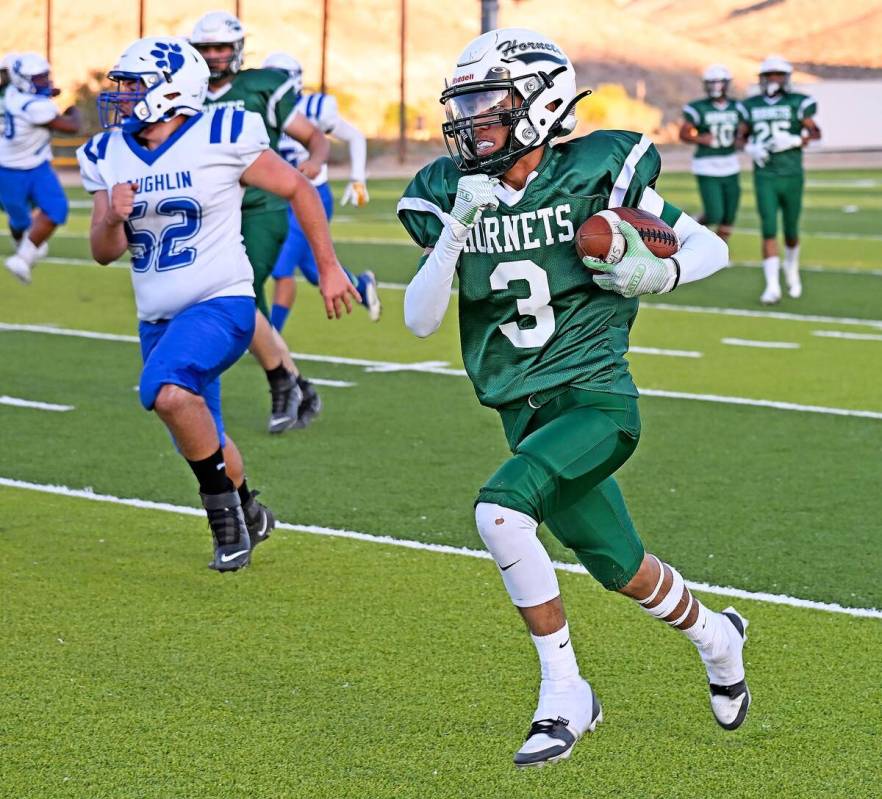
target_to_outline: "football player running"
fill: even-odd
[[[779,303],[782,295],[780,280],[781,264],[777,239],[777,218],[780,209],[785,243],[783,270],[789,296],[795,299],[803,295],[799,266],[799,223],[804,183],[803,148],[808,141],[821,139],[821,132],[813,118],[817,111],[817,102],[813,97],[792,91],[790,85],[793,66],[781,56],[769,56],[762,62],[759,72],[760,93],[744,100],[749,139],[745,149],[754,161],[754,184],[757,208],[761,223],[763,268],[766,285],[759,301],[767,305]]]
[[[225,431],[220,404],[220,377],[249,347],[255,328],[253,272],[239,232],[244,186],[254,186],[289,200],[317,255],[321,279],[320,287],[329,318],[350,310],[354,290],[337,263],[321,204],[309,181],[274,153],[260,115],[230,108],[203,109],[210,71],[202,57],[183,39],[163,37],[140,39],[127,48],[108,75],[117,89],[100,94],[98,102],[104,132],[92,137],[77,153],[85,188],[94,196],[90,240],[93,257],[101,264],[111,263],[130,250],[143,363],[139,386],[141,403],[161,417],[196,477],[214,540],[212,568],[225,573],[248,565],[253,547],[267,538],[274,525],[273,517],[246,484],[242,455]]]
[[[696,178],[703,205],[702,223],[717,230],[718,235],[725,241],[729,239],[737,212],[740,196],[739,172],[740,168],[736,150],[743,147],[746,128],[745,119],[746,112],[741,104],[728,96],[732,78],[730,71],[723,65],[711,65],[702,75],[706,96],[692,101],[683,107],[683,121],[679,134],[680,141],[697,145],[692,161],[692,171]]]
[[[339,115],[336,98],[332,95],[323,93],[303,94],[302,65],[289,54],[278,52],[269,55],[263,63],[263,68],[280,70],[289,75],[298,96],[297,110],[324,133],[347,143],[349,148],[351,178],[343,194],[341,205],[365,206],[370,200],[366,184],[366,141],[364,135]],[[299,268],[304,277],[313,285],[317,285],[315,262],[307,242],[294,217],[289,214],[289,232],[273,270],[274,292],[270,321],[275,329],[282,331],[296,296],[295,270]],[[382,309],[378,294],[376,277],[372,271],[364,271],[356,277],[347,270],[347,275],[356,287],[372,321],[379,321]],[[279,154],[297,168],[309,155],[304,146],[284,133],[279,142]],[[329,220],[333,213],[333,198],[328,181],[328,168],[324,163],[319,174],[312,181],[320,196]]]
[[[227,12],[217,11],[206,14],[197,21],[190,37],[191,44],[203,55],[211,71],[206,105],[248,110],[261,115],[270,138],[271,147],[276,151],[280,134],[284,132],[305,145],[310,155],[298,168],[310,180],[317,176],[329,153],[329,143],[323,134],[295,110],[297,96],[289,79],[275,70],[255,69],[242,70],[245,31],[239,20]],[[306,426],[320,411],[321,403],[314,386],[301,375],[292,360],[287,345],[270,324],[264,286],[272,271],[288,232],[288,217],[285,202],[252,186],[245,193],[242,217],[242,234],[248,256],[254,270],[258,313],[254,340],[250,349],[265,370],[270,389],[272,409],[268,426],[269,433],[281,433],[290,429]]]
[[[732,609],[713,613],[691,594],[677,569],[644,550],[613,474],[634,451],[641,431],[636,392],[625,356],[640,294],[665,293],[725,267],[728,247],[717,236],[659,196],[653,188],[660,171],[660,156],[647,137],[627,131],[601,131],[551,147],[552,140],[574,130],[577,95],[573,64],[551,40],[529,29],[500,29],[477,37],[463,52],[442,96],[448,120],[442,127],[450,154],[421,169],[398,202],[399,219],[425,252],[405,294],[405,323],[420,338],[437,331],[448,305],[453,277],[459,275],[459,324],[464,362],[481,404],[498,410],[512,455],[480,489],[474,506],[478,532],[496,563],[509,596],[527,624],[540,661],[539,699],[526,740],[514,757],[516,766],[538,766],[568,757],[578,739],[602,720],[600,701],[578,667],[554,569],[536,534],[542,521],[604,587],[632,597],[649,614],[682,631],[696,646],[707,671],[713,717],[728,730],[743,722],[750,701],[741,657],[747,622]],[[581,263],[574,247],[575,230],[589,215],[617,206],[639,207],[674,226],[682,245],[675,258],[656,259],[630,225],[621,224],[629,249],[619,264]],[[593,278],[586,265],[607,273]]]
[[[80,129],[80,116],[76,107],[70,107],[62,114],[52,99],[59,93],[52,84],[50,64],[37,53],[24,53],[5,60],[10,82],[3,95],[3,135],[0,139],[0,204],[8,214],[10,231],[16,246],[16,252],[5,260],[5,267],[24,284],[31,283],[33,265],[48,254],[48,241],[57,227],[66,221],[68,212],[67,198],[51,164],[52,155],[50,144],[52,132],[75,133]]]

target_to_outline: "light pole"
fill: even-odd
[[[498,0],[481,0],[481,32],[484,33],[498,27],[497,21],[498,19]]]

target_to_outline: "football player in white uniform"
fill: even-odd
[[[219,571],[232,571],[249,564],[252,547],[266,538],[275,522],[246,485],[242,457],[224,429],[220,403],[220,375],[248,349],[255,327],[253,272],[239,233],[243,187],[256,186],[288,199],[309,237],[319,263],[321,291],[329,318],[341,316],[357,295],[336,260],[321,203],[308,180],[269,149],[269,138],[259,114],[228,108],[203,110],[210,71],[203,58],[183,39],[166,37],[139,39],[126,50],[109,74],[118,89],[100,94],[98,101],[104,131],[77,150],[84,185],[94,198],[90,237],[93,256],[100,263],[111,263],[129,249],[144,365],[139,384],[141,404],[161,417],[196,476],[214,540],[214,557],[209,566]]]
[[[286,53],[276,52],[267,57],[263,64],[264,68],[281,70],[289,75],[299,96],[296,109],[322,132],[347,143],[349,148],[351,177],[341,200],[341,205],[363,206],[370,200],[366,184],[366,139],[360,131],[340,116],[336,99],[333,95],[323,93],[303,94],[302,67],[298,61]],[[275,283],[270,321],[277,330],[283,329],[296,295],[295,270],[299,268],[304,277],[313,285],[317,284],[316,264],[308,243],[296,219],[289,213],[289,231],[272,273]],[[373,271],[365,271],[356,276],[347,270],[347,275],[356,286],[371,319],[378,322],[382,309]],[[309,153],[299,142],[284,134],[279,141],[279,153],[296,168],[309,157]],[[319,193],[329,220],[333,213],[333,198],[328,181],[327,165],[323,164],[320,172],[312,181]]]
[[[67,220],[68,203],[60,183],[52,168],[50,142],[52,131],[75,133],[80,129],[80,115],[75,107],[68,108],[62,115],[51,98],[58,94],[51,81],[51,67],[44,58],[35,53],[24,53],[6,61],[10,83],[3,95],[3,135],[0,139],[0,203],[9,216],[10,231],[17,247],[16,252],[5,260],[5,267],[23,283],[30,283],[33,264],[48,253],[48,240],[56,228]]]

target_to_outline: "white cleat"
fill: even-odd
[[[751,696],[745,679],[742,650],[747,638],[748,621],[730,607],[721,612],[732,625],[727,628],[730,638],[730,646],[725,658],[708,669],[711,710],[718,724],[728,731],[737,729],[743,722],[750,706]],[[712,669],[716,676],[710,675]]]
[[[765,305],[770,305],[777,304],[781,299],[781,290],[779,286],[766,286],[766,287],[760,298],[760,302]]]
[[[19,281],[26,285],[31,284],[31,265],[23,258],[16,254],[14,254],[5,259],[5,266]]]
[[[586,680],[578,678],[562,685],[551,680],[542,680],[539,705],[525,743],[514,756],[514,763],[517,768],[538,767],[570,758],[575,743],[587,732],[592,732],[603,719],[601,704]]]
[[[379,297],[376,277],[372,271],[366,271],[359,276],[359,282],[363,284],[362,299],[362,303],[368,311],[369,319],[374,322],[379,321],[382,313],[382,305]]]
[[[792,298],[797,299],[801,297],[802,293],[802,287],[800,275],[798,267],[791,269],[789,269],[785,266],[784,270],[785,280],[788,290],[788,295]]]
[[[48,256],[49,250],[49,246],[48,242],[44,242],[36,248],[36,254],[35,261],[41,260]]]

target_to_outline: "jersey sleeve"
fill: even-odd
[[[695,107],[691,104],[687,104],[683,106],[682,111],[683,119],[688,122],[696,126],[700,124],[701,116]]]
[[[24,103],[21,110],[22,115],[33,125],[45,125],[55,119],[59,115],[59,111],[54,102],[47,98],[41,97],[37,97]]]
[[[315,112],[316,126],[325,133],[333,133],[335,127],[340,119],[338,105],[336,98],[331,95],[323,94],[317,96],[319,97]]]
[[[804,96],[799,105],[797,111],[797,118],[801,121],[813,117],[817,112],[817,102],[815,98],[810,96]]]
[[[90,193],[109,189],[98,167],[99,160],[98,147],[102,144],[102,149],[106,147],[106,142],[109,134],[103,133],[94,136],[76,150],[76,155],[78,160],[82,182],[85,189]]]
[[[449,212],[453,205],[459,175],[449,158],[441,158],[420,170],[407,187],[397,207],[397,212],[399,219],[415,243],[423,248],[434,247],[449,217]]]
[[[271,146],[268,132],[261,116],[255,112],[241,111],[234,111],[231,129],[236,122],[236,114],[243,114],[241,130],[237,138],[231,135],[231,141],[235,147],[235,151],[242,163],[244,171],[266,150]]]
[[[266,105],[266,117],[268,126],[282,133],[292,119],[296,109],[298,97],[294,87],[294,81],[275,70],[264,70],[268,72],[272,72],[279,76],[274,82],[268,85],[268,97]]]

